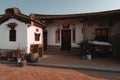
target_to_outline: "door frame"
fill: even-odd
[[[61,30],[61,50],[67,50],[71,50],[71,29],[65,29]],[[63,43],[63,33],[64,31],[68,31],[69,35],[69,41],[70,39],[69,44],[66,49],[65,47],[64,49],[64,45],[68,45],[66,44],[63,45],[64,41]],[[67,49],[67,48],[68,48],[69,49]]]

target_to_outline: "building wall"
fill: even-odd
[[[41,28],[34,26],[31,26],[27,27],[27,53],[30,53],[30,45],[33,44],[43,44],[43,30]],[[34,37],[35,33],[41,34],[40,35],[39,39],[41,39],[39,41],[35,41],[35,35]],[[37,28],[38,31],[36,31]]]
[[[28,47],[26,46],[27,44],[27,37],[26,39],[27,35],[27,25],[23,22],[21,22],[15,19],[11,19],[7,21],[0,25],[0,49],[17,49],[18,47],[23,48]],[[15,29],[16,29],[16,41],[15,42],[9,41],[9,31],[10,29],[7,25],[7,24],[12,23],[13,22],[17,23],[17,25]]]
[[[63,20],[52,20],[52,22],[47,23],[47,27],[48,37],[47,36],[48,40],[48,45],[61,46],[61,30],[63,30],[63,25],[64,23],[68,23],[70,25],[69,29],[71,30],[71,46],[74,47],[80,47],[76,44],[83,40],[83,35],[82,31],[83,25],[84,24],[80,23],[79,19],[65,19]],[[60,29],[60,42],[58,43],[56,43],[55,38],[55,32],[59,27]],[[76,40],[74,43],[72,40],[73,37],[72,32],[73,27],[77,28],[76,29]]]
[[[102,20],[98,18],[96,21],[96,19],[92,19],[88,21],[84,24],[87,24],[85,25],[86,29],[85,27],[86,31],[85,29],[85,36],[87,37],[84,37],[88,40],[95,40],[95,36],[96,36],[95,30],[98,29],[107,28],[108,30],[108,34],[111,34],[110,33],[109,29],[110,31],[110,26],[108,24],[108,20],[105,18],[102,19]],[[110,35],[109,35],[109,36],[110,36]]]
[[[115,55],[119,55],[120,57],[120,48],[119,50],[120,44],[120,36],[119,38],[120,32],[120,26],[119,28],[120,24],[120,19],[117,17],[111,16],[110,18],[108,17],[100,17],[94,18],[94,17],[90,19],[86,20],[82,22],[79,21],[79,19],[67,19],[57,20],[53,20],[47,23],[48,27],[47,25],[48,39],[48,45],[61,46],[61,37],[60,38],[60,43],[56,43],[55,40],[55,32],[59,27],[61,31],[63,28],[63,23],[67,23],[70,24],[70,28],[68,29],[71,29],[71,46],[74,47],[78,47],[77,43],[81,41],[83,41],[84,36],[83,35],[85,34],[85,39],[88,40],[95,40],[96,33],[95,32],[96,29],[107,28],[108,30],[108,42],[112,44],[112,48],[113,52]],[[76,40],[75,44],[73,41],[72,43],[72,28],[75,27],[76,27]],[[85,32],[86,33],[82,33],[82,29],[85,28]],[[61,36],[61,32],[60,31],[60,36]],[[112,19],[112,23],[111,21]]]
[[[109,25],[109,19],[103,18],[105,19],[100,20],[98,17],[98,21],[94,20],[90,20],[90,23],[89,21],[87,22],[86,23],[86,39],[89,40],[95,40],[95,29],[102,28],[107,28],[108,30],[108,42],[112,44],[112,50],[114,54],[115,55],[119,56],[118,55],[120,56],[119,52],[120,54],[120,48],[119,50],[120,46],[120,35],[119,37],[120,33],[120,30],[119,32],[120,28],[120,19],[118,19],[112,18],[113,22],[112,21],[112,25]]]
[[[112,47],[113,51],[116,56],[120,56],[120,30],[119,32],[120,28],[120,20],[113,23],[115,24],[112,26],[111,25],[110,33],[109,40],[112,45]]]

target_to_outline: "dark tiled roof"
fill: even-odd
[[[40,21],[35,19],[34,16],[29,16],[22,14],[20,10],[17,8],[10,8],[5,10],[5,14],[0,16],[0,24],[1,24],[10,19],[13,18],[26,23],[31,23],[31,20],[33,22],[38,26],[44,28],[45,26],[45,24],[41,22]]]
[[[35,16],[39,19],[44,19],[42,20],[49,19],[59,19],[72,18],[87,18],[97,16],[102,16],[115,15],[120,15],[120,9],[118,10],[114,10],[108,11],[98,12],[88,13],[74,14],[58,15],[49,15],[39,14],[35,14]]]

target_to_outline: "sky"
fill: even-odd
[[[52,15],[57,14],[71,14],[82,13],[97,12],[104,11],[113,10],[120,9],[120,0],[1,0],[0,3],[0,14],[4,14],[5,13],[5,9],[10,8],[16,7],[20,9],[22,13],[26,14],[28,15],[32,13],[41,14],[54,14]]]

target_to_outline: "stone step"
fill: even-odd
[[[60,46],[48,46],[47,49],[49,51],[59,51],[60,50]]]

